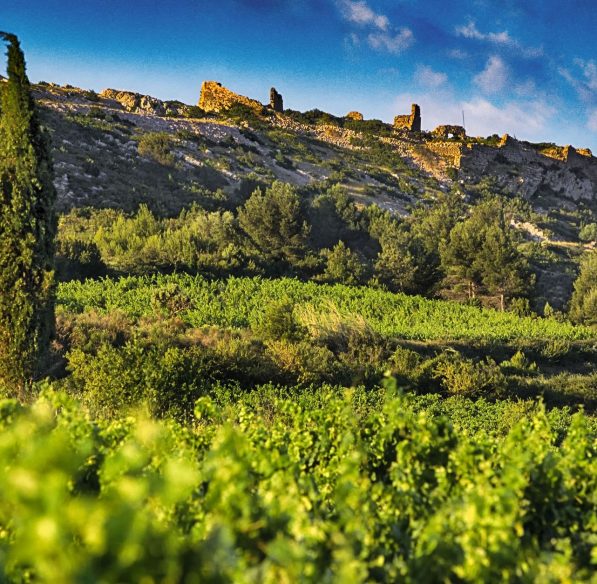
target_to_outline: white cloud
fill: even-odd
[[[433,70],[431,67],[423,65],[419,65],[416,70],[415,75],[415,79],[423,86],[431,88],[437,88],[445,84],[448,78],[447,74]]]
[[[473,82],[485,93],[498,93],[504,88],[508,80],[509,74],[508,68],[501,58],[495,55],[490,57],[484,70],[473,78]]]
[[[448,56],[451,58],[460,60],[468,57],[468,53],[467,52],[460,49],[454,49],[448,52]]]
[[[585,61],[581,59],[576,59],[575,64],[579,66],[582,71],[585,78],[585,83],[589,90],[593,91],[597,91],[597,65],[594,60]]]
[[[471,21],[466,26],[460,26],[456,28],[456,34],[465,38],[477,40],[486,42],[516,50],[526,57],[538,57],[543,55],[543,48],[539,47],[524,47],[520,42],[515,39],[506,31],[482,33],[477,27],[475,23]]]
[[[559,74],[575,89],[581,99],[586,102],[593,103],[597,100],[597,65],[594,60],[585,61],[581,59],[575,59],[574,63],[580,70],[582,74],[580,78],[576,76],[567,69],[562,67],[558,70]]]
[[[384,50],[391,53],[397,54],[402,52],[411,46],[414,41],[414,36],[411,30],[407,28],[402,28],[398,33],[394,34],[377,32],[369,34],[367,38],[369,45],[376,50]]]
[[[387,16],[376,12],[369,6],[365,0],[336,0],[343,17],[347,21],[366,28],[370,31],[364,39],[368,45],[375,50],[398,54],[410,47],[414,41],[413,31],[405,27],[398,29],[392,26]],[[352,32],[349,38],[349,44],[353,47],[360,45],[361,37]]]
[[[387,31],[389,27],[389,19],[384,15],[378,14],[372,10],[365,0],[359,0],[355,1],[351,0],[342,0],[340,6],[344,16],[349,21],[361,25],[370,25],[382,31]]]
[[[589,129],[595,132],[597,132],[597,108],[596,108],[589,112],[589,113],[587,121],[587,125]]]
[[[466,38],[493,42],[499,44],[512,44],[513,40],[507,31],[496,33],[481,33],[477,28],[475,23],[471,21],[468,25],[457,27],[456,32],[457,34]]]

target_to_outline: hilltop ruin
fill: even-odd
[[[276,112],[283,112],[283,97],[273,86],[270,91],[270,101],[268,107],[256,100],[236,93],[228,89],[218,82],[214,81],[204,81],[202,85],[198,106],[206,112],[214,112],[218,113],[226,110],[236,104],[241,104],[253,110],[257,113],[261,113],[265,106]]]
[[[412,104],[411,109],[411,115],[399,115],[394,118],[394,128],[400,130],[406,130],[410,132],[421,132],[421,121],[420,108],[418,104]]]

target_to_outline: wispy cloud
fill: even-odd
[[[470,21],[467,25],[456,27],[456,34],[465,38],[486,42],[509,49],[515,50],[525,57],[529,58],[542,56],[544,51],[542,47],[526,47],[521,43],[510,35],[508,31],[494,32],[490,32],[484,33],[479,30],[474,22]]]
[[[365,38],[368,45],[374,50],[398,54],[410,47],[414,42],[414,34],[408,27],[394,27],[387,16],[373,10],[365,0],[339,0],[338,5],[343,18],[347,21],[369,30]],[[360,44],[361,37],[353,32],[350,36],[352,47]]]
[[[447,82],[448,78],[447,74],[442,72],[436,71],[429,66],[423,65],[419,65],[416,70],[415,75],[415,79],[423,86],[434,89],[443,85]]]
[[[563,67],[559,69],[560,75],[575,89],[582,100],[590,103],[597,102],[597,63],[593,60],[586,61],[581,59],[575,59],[574,63],[580,71],[580,75],[575,75],[568,69]]]
[[[589,129],[595,132],[597,132],[597,108],[596,108],[589,112],[589,113],[587,121],[587,125]]]
[[[389,19],[384,15],[378,14],[363,0],[358,1],[344,0],[339,5],[346,20],[361,25],[370,25],[383,31],[389,30]]]
[[[407,28],[402,28],[399,32],[395,34],[374,32],[368,35],[367,39],[369,44],[373,49],[380,50],[384,50],[391,53],[398,54],[410,47],[414,41],[414,36],[411,30]]]
[[[498,93],[504,89],[509,77],[509,72],[508,68],[502,59],[498,55],[493,55],[488,60],[484,70],[474,77],[473,81],[483,92],[489,94],[494,93]]]

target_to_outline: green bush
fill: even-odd
[[[433,377],[440,380],[441,386],[450,394],[471,396],[495,393],[503,390],[506,385],[506,378],[494,360],[488,357],[483,361],[475,362],[462,356],[454,351],[440,356],[435,363],[433,369]]]
[[[140,155],[152,159],[165,166],[175,167],[176,162],[176,158],[172,150],[173,146],[173,139],[169,134],[160,132],[149,132],[141,135],[138,141],[138,151]]]

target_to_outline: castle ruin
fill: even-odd
[[[399,115],[394,118],[394,128],[398,130],[406,130],[410,132],[421,132],[421,122],[420,107],[416,104],[412,104],[410,115]]]

